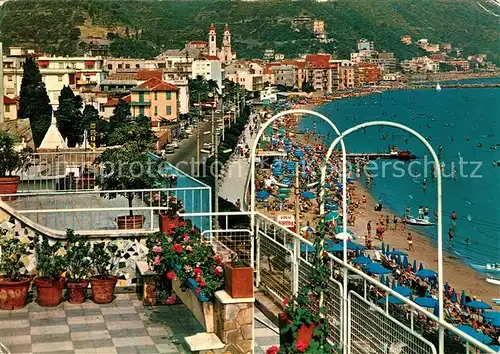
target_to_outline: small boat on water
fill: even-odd
[[[498,285],[500,285],[500,278],[495,278],[490,276],[489,275],[486,279],[487,282],[491,284]],[[498,300],[500,300],[499,298]]]
[[[406,216],[405,219],[406,223],[410,225],[423,226],[431,226],[436,224],[432,222],[428,219],[430,218],[421,218],[410,216]]]
[[[500,273],[500,264],[494,263],[493,264],[479,265],[472,264],[471,267],[478,271],[488,273]]]
[[[436,87],[436,91],[441,91],[442,89],[439,83],[437,83]]]

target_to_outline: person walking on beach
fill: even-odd
[[[402,231],[406,231],[406,219],[404,215],[401,219],[402,225]]]
[[[369,239],[371,236],[371,221],[368,221],[367,226],[367,232]]]
[[[410,206],[407,206],[406,211],[406,216],[409,216],[407,217],[411,216],[411,210]]]
[[[413,244],[413,238],[411,234],[411,232],[409,232],[408,235],[407,239],[408,245],[408,250],[410,251],[414,251]]]
[[[390,223],[390,219],[389,215],[386,215],[386,227],[389,228]]]
[[[451,227],[448,232],[449,238],[449,243],[451,247],[452,243],[454,235]]]
[[[393,218],[394,230],[397,231],[397,227],[398,219],[397,215],[394,215]]]

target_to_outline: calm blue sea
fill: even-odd
[[[493,166],[493,161],[500,161],[500,125],[498,121],[500,114],[500,90],[495,88],[467,89],[443,89],[440,93],[433,89],[391,91],[360,98],[339,100],[320,107],[318,111],[330,118],[342,131],[358,123],[375,120],[387,120],[406,124],[428,138],[436,151],[442,146],[441,161],[445,163],[444,171],[449,177],[443,179],[443,231],[444,247],[457,255],[467,263],[483,265],[488,262],[500,262],[500,167]],[[401,150],[406,149],[420,157],[420,165],[386,166],[384,176],[375,177],[371,189],[375,198],[381,198],[384,204],[401,216],[409,205],[414,216],[420,204],[434,210],[437,206],[437,188],[431,172],[431,167],[427,166],[427,188],[423,188],[423,176],[415,177],[409,175],[408,170],[415,174],[424,173],[423,160],[427,150],[419,140],[402,131],[387,127],[383,128],[373,127],[354,133],[346,139],[346,146],[349,152],[364,152],[387,151],[389,145],[396,145]],[[316,120],[318,133],[327,134],[331,129],[320,120],[310,118],[303,121],[301,128],[312,130]],[[458,215],[452,247],[448,243],[448,231],[452,223],[450,216],[454,209]],[[435,240],[437,232],[434,228],[419,228]],[[455,163],[456,179],[452,178],[451,163]],[[378,174],[382,174],[381,159],[377,162]],[[407,170],[403,176],[399,178],[401,167]],[[460,158],[470,163],[459,165]],[[468,237],[470,245],[465,244]],[[333,141],[331,132],[329,141]]]

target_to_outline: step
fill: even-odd
[[[225,348],[225,344],[213,333],[209,333],[203,332],[195,335],[184,338],[189,347],[192,352],[197,352],[209,350],[220,349]]]

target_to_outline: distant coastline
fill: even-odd
[[[410,84],[430,82],[455,81],[475,79],[488,78],[500,78],[500,71],[495,71],[493,72],[444,72],[425,74],[416,74],[409,77],[408,83]]]

